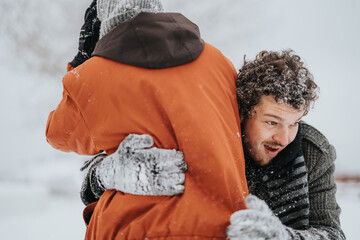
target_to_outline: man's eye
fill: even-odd
[[[278,123],[271,121],[270,121],[266,122],[266,123],[271,126],[274,126]]]
[[[299,122],[297,122],[291,125],[293,127],[297,127],[299,124]]]

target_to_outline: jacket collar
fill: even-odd
[[[176,66],[191,62],[199,57],[204,47],[204,42],[201,38],[198,26],[186,18],[182,14],[176,13],[150,13],[142,12],[130,20],[120,24],[99,40],[92,55],[102,57],[123,63],[140,67],[158,69]]]

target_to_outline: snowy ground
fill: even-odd
[[[29,185],[24,184],[18,185],[0,183],[0,197],[1,201],[0,212],[0,227],[1,239],[24,240],[44,240],[83,239],[85,231],[85,226],[82,220],[82,214],[83,206],[76,191],[66,195],[61,195],[47,191],[43,186]],[[343,229],[346,235],[348,240],[357,240],[360,235],[358,220],[360,213],[360,184],[339,184],[338,201],[342,209],[341,220]]]
[[[1,202],[0,213],[0,225],[1,239],[8,240],[37,240],[84,239],[85,226],[82,220],[82,211],[83,205],[77,196],[63,196],[50,194],[46,189],[41,186],[25,185],[27,184],[18,185],[0,184],[0,196]]]
[[[360,209],[360,183],[338,183],[338,187],[337,198],[339,204],[342,210],[341,219],[340,217],[343,230],[348,240],[355,240],[359,239],[360,233],[359,223]]]

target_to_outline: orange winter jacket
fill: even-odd
[[[177,13],[142,13],[129,21],[121,24],[101,39],[98,43],[92,58],[66,74],[63,80],[64,91],[62,100],[55,110],[49,115],[46,132],[48,142],[54,147],[63,151],[73,151],[80,154],[92,155],[104,151],[109,154],[114,152],[122,140],[131,133],[152,135],[156,147],[181,150],[188,165],[184,194],[176,196],[138,196],[110,190],[106,191],[97,202],[86,233],[86,239],[225,239],[230,216],[234,212],[245,207],[244,197],[248,194],[244,168],[244,161],[235,88],[236,72],[230,61],[223,56],[221,52],[201,39],[196,25]]]

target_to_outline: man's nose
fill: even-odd
[[[284,146],[288,145],[290,141],[289,140],[289,130],[285,127],[283,127],[279,129],[278,130],[273,136],[273,140],[280,144],[280,145]]]

